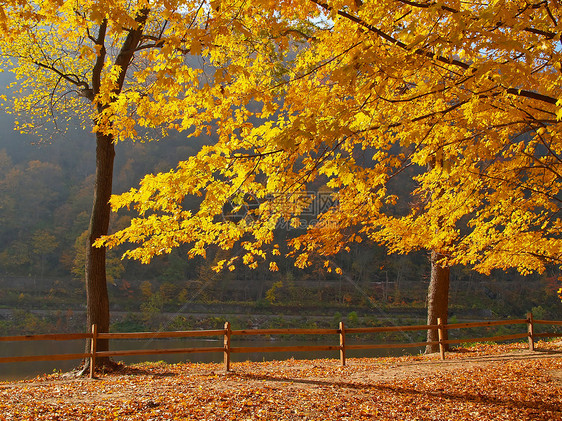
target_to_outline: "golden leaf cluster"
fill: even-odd
[[[317,213],[315,223],[290,243],[298,266],[307,267],[312,255],[331,255],[344,249],[349,242],[367,239],[387,245],[390,251],[403,253],[418,249],[438,250],[445,258],[444,264],[466,264],[486,273],[495,268],[515,267],[522,273],[544,270],[546,263],[559,263],[562,251],[559,210],[562,167],[562,91],[560,35],[562,15],[560,7],[550,1],[471,1],[337,0],[326,2],[314,0],[218,1],[65,2],[42,13],[43,23],[1,50],[16,60],[24,88],[15,105],[16,111],[42,109],[49,108],[39,86],[59,86],[56,76],[37,73],[33,63],[40,54],[59,60],[63,51],[76,51],[66,62],[73,73],[82,74],[101,53],[88,40],[104,20],[116,41],[127,34],[140,10],[151,10],[145,24],[146,46],[135,53],[136,68],[117,95],[114,87],[121,70],[109,61],[103,71],[102,88],[93,103],[104,110],[96,116],[94,129],[110,133],[117,139],[138,139],[140,127],[187,131],[191,136],[214,131],[219,139],[169,172],[146,176],[138,188],[112,199],[113,208],[134,208],[138,214],[129,227],[99,241],[99,245],[136,244],[126,255],[144,262],[179,245],[192,244],[190,255],[204,255],[209,244],[229,248],[240,241],[245,252],[240,260],[252,267],[269,258],[274,271],[274,229],[281,222],[297,228],[310,202],[302,199],[310,189],[334,195],[333,205]],[[395,194],[389,184],[406,178],[415,186],[406,198]],[[182,202],[189,195],[201,196],[201,206],[195,210],[183,209]],[[245,218],[224,218],[224,209],[229,203],[234,213],[248,207]],[[30,27],[30,18],[21,17],[20,31]],[[18,8],[7,2],[2,11],[8,15]],[[258,202],[256,206],[248,206],[248,197]],[[228,261],[219,266],[230,267],[236,262]]]

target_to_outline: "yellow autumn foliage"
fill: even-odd
[[[211,243],[227,249],[244,240],[243,262],[253,267],[273,254],[273,230],[281,223],[296,227],[309,207],[307,192],[320,186],[333,196],[332,205],[321,209],[305,234],[290,241],[297,265],[306,267],[314,254],[329,255],[343,250],[348,242],[364,239],[386,244],[393,253],[424,249],[438,250],[450,264],[466,264],[486,273],[495,268],[515,267],[521,272],[542,271],[547,263],[559,263],[562,250],[559,210],[562,167],[562,88],[560,39],[562,10],[554,1],[479,1],[333,0],[302,0],[241,2],[225,0],[209,2],[140,2],[161,11],[151,24],[164,40],[157,48],[137,51],[144,66],[135,75],[142,83],[113,97],[111,86],[120,70],[110,65],[103,72],[104,85],[96,101],[109,107],[96,121],[95,129],[110,133],[117,139],[137,138],[139,126],[185,130],[194,126],[193,137],[204,131],[216,131],[220,140],[166,173],[145,176],[138,188],[112,199],[113,208],[132,207],[139,213],[128,228],[99,241],[100,245],[134,244],[126,255],[144,262],[183,243],[192,244],[190,255],[203,255]],[[65,37],[73,39],[88,19],[110,19],[109,29],[135,25],[127,3],[84,2],[83,11],[70,19]],[[415,188],[410,198],[394,196],[387,183],[406,174],[414,174]],[[77,72],[95,54],[85,37],[85,49],[70,61]],[[27,38],[12,46],[31,58],[40,53]],[[202,196],[200,208],[192,211],[181,208],[185,196]],[[29,108],[43,99],[24,95],[16,107]],[[248,208],[244,218],[223,217],[229,203],[235,212]],[[396,206],[407,201],[406,211],[398,214]],[[63,18],[62,12],[52,11],[51,19]],[[44,80],[27,80],[29,89]],[[192,60],[199,60],[200,66],[185,66]],[[259,204],[248,206],[249,197]],[[44,24],[45,37],[52,35]],[[114,3],[123,13],[114,13]]]

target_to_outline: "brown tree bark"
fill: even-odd
[[[113,136],[96,132],[96,169],[93,206],[89,226],[85,274],[87,302],[87,329],[91,329],[92,324],[96,324],[98,332],[102,333],[109,332],[110,319],[109,302],[106,277],[106,249],[93,246],[95,240],[108,233],[111,211],[109,202],[112,192],[113,171],[115,152]],[[122,90],[127,72],[132,61],[136,48],[140,45],[144,26],[149,14],[149,9],[142,9],[135,19],[138,25],[135,29],[129,31],[115,60],[115,65],[119,66],[120,70],[114,94],[118,95]],[[105,40],[108,24],[106,19],[100,25],[96,43],[100,48],[92,74],[92,89],[85,89],[82,95],[94,102],[101,86],[101,77],[106,58]],[[96,367],[110,367],[114,365],[110,358],[96,358]],[[109,340],[97,340],[97,351],[109,351]],[[99,116],[109,105],[98,103],[97,108]],[[85,360],[82,374],[89,368],[89,360]],[[90,352],[90,345],[88,340],[86,346],[86,352]]]
[[[449,289],[450,273],[450,268],[447,266],[442,266],[438,261],[444,256],[433,250],[430,257],[431,267],[431,273],[430,284],[428,290],[428,312],[427,325],[433,325],[437,324],[437,319],[441,317],[442,323],[446,324],[448,316]],[[429,329],[427,333],[427,342],[438,341],[438,334],[437,330]],[[427,345],[425,352],[430,353],[439,352],[439,347],[437,343],[434,345]],[[446,330],[444,340],[449,339]]]
[[[97,324],[99,332],[109,332],[110,317],[108,292],[106,278],[106,249],[93,246],[96,239],[108,233],[111,211],[109,202],[112,191],[113,167],[115,153],[113,139],[109,136],[98,133],[96,137],[96,168],[94,194],[94,198],[89,227],[85,276],[87,301],[87,327]],[[97,340],[97,350],[104,351],[109,349],[108,340]],[[96,366],[107,366],[111,364],[109,358],[96,358]],[[87,346],[86,352],[89,352],[89,343]]]

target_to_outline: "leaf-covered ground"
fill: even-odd
[[[291,360],[285,361],[232,363],[232,373],[225,374],[221,364],[177,364],[149,363],[125,368],[118,373],[100,374],[99,379],[73,378],[59,373],[21,382],[0,383],[0,420],[183,420],[472,420],[562,420],[562,343],[541,343],[539,352],[527,352],[523,344],[496,346],[482,345],[448,354],[446,361],[439,361],[436,355],[393,358],[349,359],[347,367],[341,367],[338,360]]]

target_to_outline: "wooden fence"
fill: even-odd
[[[230,323],[226,321],[224,329],[192,331],[109,333],[99,333],[95,324],[90,333],[29,335],[0,337],[0,342],[15,341],[30,341],[53,340],[57,341],[90,339],[90,352],[75,354],[64,354],[33,356],[0,357],[0,363],[36,361],[49,361],[83,359],[90,359],[90,378],[94,377],[95,358],[120,356],[201,353],[223,353],[225,371],[230,371],[231,354],[253,352],[264,353],[268,352],[319,351],[339,351],[341,365],[346,365],[346,351],[388,348],[423,347],[427,345],[439,345],[441,359],[445,358],[446,345],[470,342],[501,341],[527,338],[530,351],[535,349],[534,339],[562,336],[562,333],[534,333],[534,326],[538,324],[551,325],[562,325],[562,321],[534,320],[530,312],[526,319],[449,324],[443,324],[439,318],[436,325],[348,328],[341,321],[338,329],[255,329],[231,330]],[[224,342],[222,347],[120,350],[112,351],[97,351],[97,341],[101,339],[113,340],[118,339],[140,339],[212,337],[213,336],[223,337]],[[232,336],[255,336],[258,335],[339,335],[339,345],[304,345],[300,346],[234,347],[231,343]],[[430,329],[437,330],[439,340],[432,342],[368,344],[346,344],[346,335],[352,334],[356,335],[391,332],[416,331],[425,331]],[[444,340],[447,330],[512,325],[526,325],[526,332],[498,336]]]

